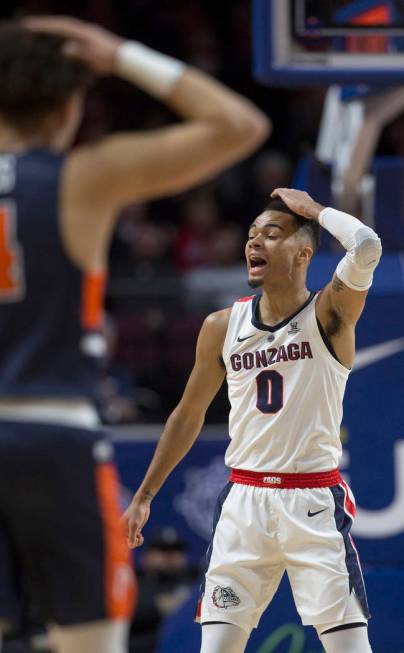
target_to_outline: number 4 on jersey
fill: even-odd
[[[23,251],[17,240],[17,226],[14,202],[0,202],[0,301],[5,302],[12,301],[19,301],[24,296],[25,288],[23,273]]]

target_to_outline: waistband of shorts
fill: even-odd
[[[339,470],[336,469],[324,472],[310,473],[287,473],[265,472],[257,472],[239,469],[231,469],[229,481],[235,483],[259,487],[292,489],[297,488],[307,488],[330,487],[339,484],[342,480]]]

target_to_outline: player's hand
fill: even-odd
[[[324,207],[320,204],[311,198],[307,192],[299,190],[287,188],[276,188],[271,194],[272,199],[278,197],[294,212],[307,219],[318,221],[318,217],[321,211]]]
[[[69,56],[79,59],[95,72],[99,74],[111,74],[115,73],[117,50],[124,40],[101,27],[72,17],[56,16],[33,16],[25,18],[22,22],[23,26],[37,32],[52,34],[65,38],[64,52]]]
[[[123,520],[127,529],[127,540],[129,548],[135,548],[140,546],[143,544],[144,540],[141,530],[149,518],[150,514],[150,498],[138,497],[136,493],[131,503],[123,515]]]

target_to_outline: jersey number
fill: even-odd
[[[22,249],[17,240],[16,231],[16,217],[14,204],[10,202],[0,202],[0,301],[16,301],[21,299],[24,293],[23,264],[23,256]]]
[[[269,371],[263,371],[256,377],[257,387],[257,408],[262,412],[268,414],[276,413],[283,407],[283,376],[273,369]]]

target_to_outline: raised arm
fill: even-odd
[[[292,189],[276,189],[275,194],[282,198],[290,209],[306,218],[315,220],[335,237],[347,251],[337,267],[332,279],[322,291],[316,305],[317,318],[331,341],[338,358],[347,367],[352,367],[355,351],[354,329],[364,307],[368,289],[372,283],[374,271],[379,262],[382,251],[381,242],[376,233],[353,216],[329,207],[326,208],[316,202],[305,192]]]
[[[105,269],[109,239],[121,207],[129,202],[142,201],[181,192],[213,176],[245,157],[258,147],[268,135],[271,126],[267,117],[245,98],[241,97],[207,75],[133,41],[126,41],[99,27],[73,18],[48,16],[25,19],[24,23],[29,29],[58,35],[66,39],[65,51],[68,56],[77,57],[98,74],[116,74],[163,102],[181,117],[182,122],[171,127],[143,132],[120,133],[103,138],[96,144],[76,147],[70,155],[64,167],[61,211],[62,231],[66,248],[70,256],[81,268],[95,270]]]
[[[97,26],[68,17],[39,17],[24,20],[30,29],[58,34],[66,39],[65,51],[71,56],[79,58],[98,74],[115,74],[125,79],[166,104],[184,121],[179,125],[143,133],[125,133],[105,138],[95,146],[77,148],[71,160],[71,172],[75,188],[81,188],[82,195],[88,192],[92,201],[113,210],[126,202],[156,197],[179,192],[213,175],[246,156],[260,145],[269,133],[270,123],[266,116],[248,101],[205,74],[174,59],[161,54],[134,41],[127,41]]]
[[[229,317],[230,308],[212,314],[206,319],[201,329],[197,343],[195,364],[181,400],[168,419],[145,477],[124,516],[128,529],[128,542],[131,547],[140,546],[143,542],[141,531],[149,516],[151,501],[163,484],[170,473],[183,458],[192,446],[200,432],[204,421],[206,411],[222,384],[225,374],[225,368],[221,358],[223,345]]]

